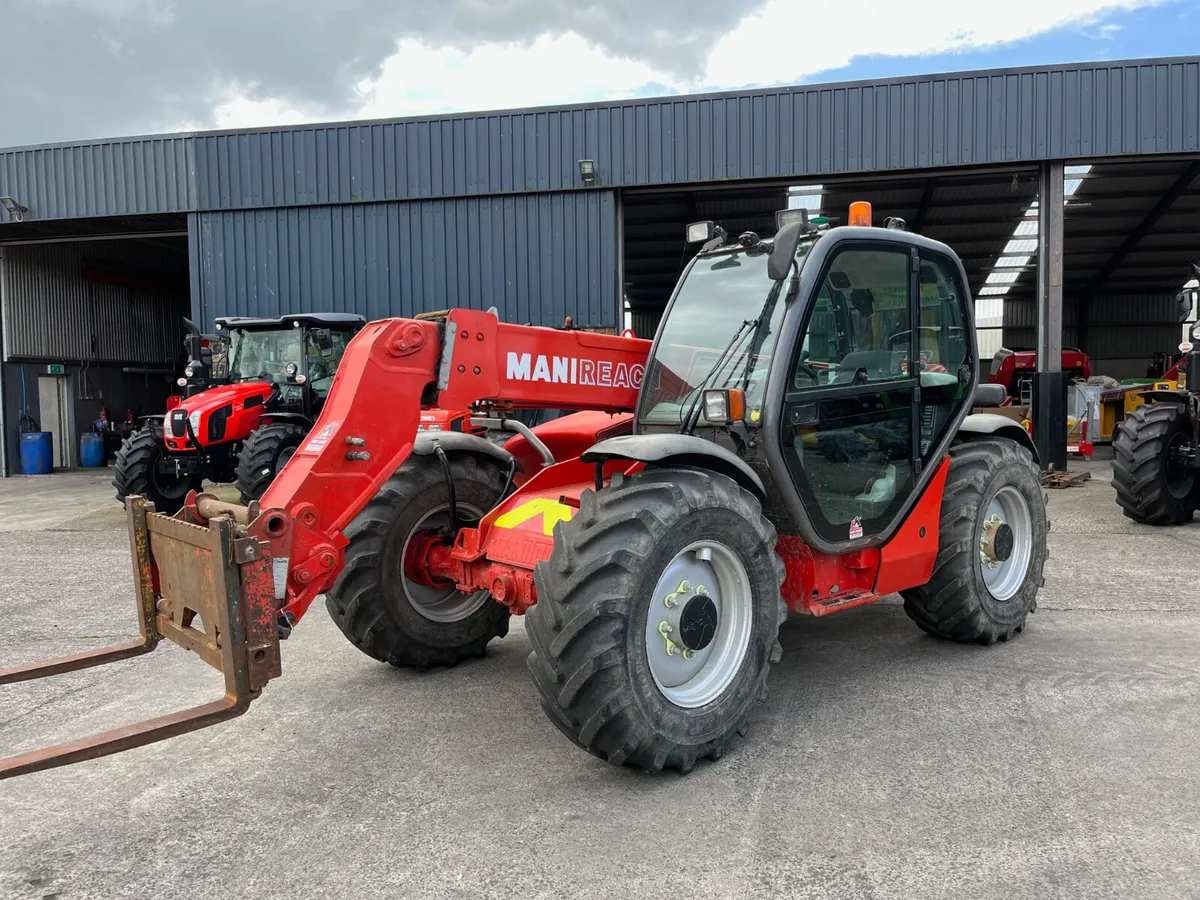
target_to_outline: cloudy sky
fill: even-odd
[[[517,107],[737,88],[747,86],[889,76],[996,66],[1200,53],[1200,0],[839,0],[833,3],[810,0],[342,0],[0,0],[5,74],[0,81],[0,146],[160,132]]]

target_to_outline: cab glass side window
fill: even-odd
[[[818,291],[792,384],[792,390],[846,384],[859,385],[900,381],[908,378],[908,360],[911,348],[911,330],[908,300],[908,256],[903,253],[865,250],[846,250],[838,254]]]

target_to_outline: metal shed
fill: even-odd
[[[1036,67],[486,113],[141,138],[0,150],[0,194],[23,212],[0,214],[0,267],[10,268],[16,243],[104,242],[170,251],[187,266],[183,305],[203,324],[219,315],[341,310],[378,318],[455,305],[496,308],[508,320],[621,325],[627,312],[639,332],[651,331],[687,251],[682,226],[689,220],[715,216],[729,229],[768,230],[794,185],[818,186],[819,205],[834,216],[853,199],[871,199],[879,215],[901,215],[915,229],[950,242],[964,255],[975,291],[999,297],[995,274],[1004,268],[1002,312],[992,318],[1005,336],[1041,335],[1043,350],[1067,336],[1116,360],[1133,359],[1167,335],[1169,322],[1131,348],[1118,340],[1132,320],[1157,319],[1166,295],[1181,287],[1185,262],[1196,257],[1200,128],[1200,57]],[[9,461],[15,450],[21,374],[37,376],[52,362],[74,372],[162,367],[159,349],[139,342],[119,361],[94,350],[100,336],[65,337],[53,325],[62,300],[43,284],[26,281],[4,292],[1,427]],[[1036,277],[1044,254],[1005,251],[1039,194],[1056,197],[1074,167],[1089,169],[1067,205],[1048,214],[1043,237],[1066,241],[1062,284]],[[161,302],[165,334],[181,307]]]

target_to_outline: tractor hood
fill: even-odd
[[[273,390],[273,385],[267,382],[247,382],[235,384],[213,387],[183,401],[179,408],[190,414],[197,411],[206,412],[214,410],[231,403],[241,405],[245,400],[261,396],[263,403]]]
[[[167,449],[173,451],[194,449],[188,427],[202,446],[210,446],[244,439],[259,424],[274,388],[270,382],[247,382],[211,388],[185,400],[166,414],[163,421]]]

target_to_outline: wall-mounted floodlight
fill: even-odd
[[[585,186],[591,186],[597,183],[597,173],[595,161],[590,159],[582,159],[578,161],[578,165],[581,178]]]
[[[13,222],[22,222],[24,219],[24,214],[29,212],[28,208],[18,203],[11,197],[0,197],[0,203],[8,213]]]

